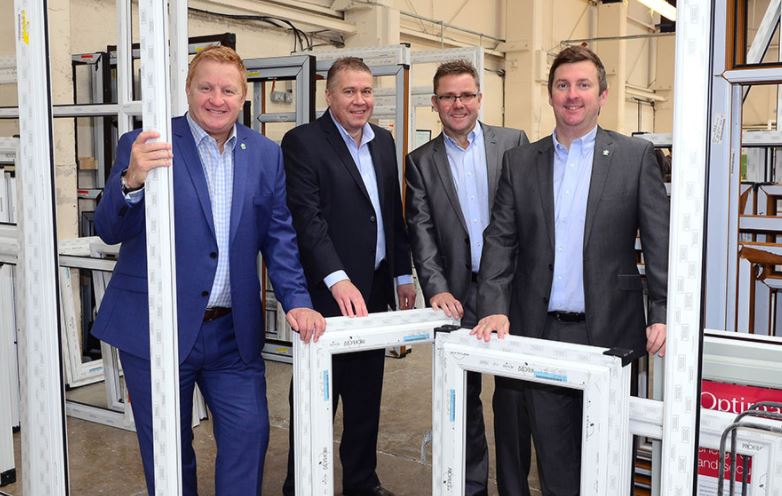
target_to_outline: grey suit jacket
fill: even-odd
[[[639,230],[643,247],[649,299],[648,323],[666,323],[669,203],[651,143],[598,128],[587,207],[583,252],[583,271],[588,338],[591,345],[630,349],[638,356],[645,353],[645,329],[647,320],[644,315],[642,285],[636,262],[635,241]],[[530,145],[514,149],[506,153],[490,225],[486,230],[479,278],[478,315],[505,314],[509,316],[512,334],[535,337],[542,335],[552,283],[555,245],[553,179],[553,143],[550,135]]]
[[[406,216],[413,257],[418,276],[426,302],[435,294],[447,291],[463,302],[471,279],[471,251],[467,228],[460,206],[445,148],[443,133],[410,153],[406,160]],[[525,132],[517,130],[481,124],[484,136],[488,173],[489,206],[493,204],[501,169],[503,155],[506,150],[528,143]]]

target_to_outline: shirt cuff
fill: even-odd
[[[396,285],[399,286],[405,284],[412,284],[413,282],[413,278],[411,274],[407,274],[409,275],[403,275],[396,277]]]
[[[136,190],[123,194],[124,198],[129,205],[135,205],[139,203],[143,199],[144,195],[144,191],[143,187],[140,189]]]
[[[328,275],[324,278],[324,282],[329,289],[335,284],[340,281],[349,279],[345,271],[343,270],[338,270]]]

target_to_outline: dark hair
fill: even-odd
[[[593,63],[597,69],[598,74],[599,90],[601,95],[608,87],[607,83],[605,67],[600,59],[593,51],[586,47],[582,46],[570,46],[559,52],[551,66],[548,78],[548,92],[550,97],[552,90],[555,72],[558,67],[564,64],[576,63],[583,61],[588,61]]]
[[[186,84],[188,88],[199,64],[205,60],[221,63],[234,65],[238,69],[241,79],[241,88],[246,95],[246,87],[247,71],[240,56],[230,47],[217,45],[210,46],[197,53],[189,64]]]
[[[433,78],[433,92],[436,94],[438,88],[439,80],[446,76],[468,74],[472,76],[479,91],[480,89],[479,76],[477,70],[473,64],[466,60],[460,59],[445,62],[439,65]]]
[[[372,75],[370,68],[366,65],[362,59],[357,57],[344,57],[337,59],[329,69],[327,73],[326,85],[329,90],[334,83],[337,74],[341,71],[350,70],[364,72],[368,73]]]

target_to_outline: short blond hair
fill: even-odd
[[[241,86],[245,96],[247,89],[246,83],[247,77],[247,71],[240,56],[231,48],[225,46],[217,45],[208,47],[196,54],[189,64],[188,72],[185,86],[189,87],[198,66],[201,62],[207,61],[211,61],[219,63],[230,64],[236,67],[239,71],[242,83]]]

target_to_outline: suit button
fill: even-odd
[[[377,222],[376,221],[376,217],[375,215],[371,215],[370,217],[370,221],[373,223]]]
[[[202,291],[201,294],[201,296],[206,297],[210,296],[209,295],[209,291]]]
[[[464,242],[465,240],[465,243],[469,244],[469,237],[465,237]]]
[[[542,299],[544,304],[548,304],[549,300],[548,297],[543,297]]]
[[[209,258],[215,259],[219,256],[218,255],[216,252],[211,252],[209,256],[211,257]]]
[[[553,264],[548,264],[548,267],[550,271],[553,271]]]

